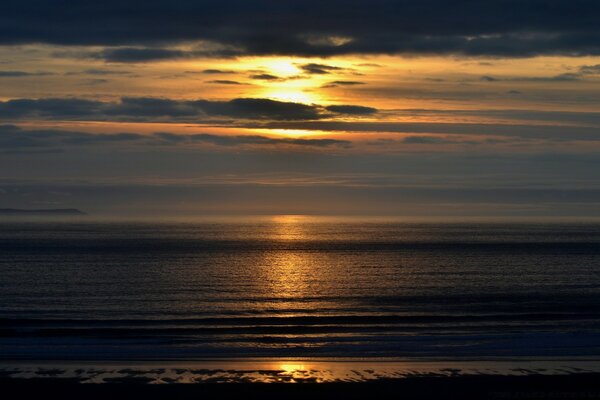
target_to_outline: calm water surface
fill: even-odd
[[[422,357],[431,358],[568,357],[600,357],[600,224],[417,223],[319,220],[293,216],[241,222],[183,223],[32,223],[0,222],[0,359],[192,359],[215,357]]]

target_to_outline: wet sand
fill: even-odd
[[[197,399],[201,398],[214,399],[232,398],[243,399],[434,399],[600,399],[600,374],[584,374],[551,376],[545,375],[519,376],[496,376],[490,375],[443,377],[416,377],[405,379],[386,379],[364,382],[311,383],[295,384],[276,383],[272,384],[258,383],[212,383],[190,384],[150,385],[143,380],[139,381],[134,378],[102,384],[80,384],[77,379],[41,378],[24,379],[16,378],[0,378],[0,390],[4,393],[14,393],[14,398],[33,399],[111,399]]]
[[[0,363],[0,385],[3,391],[15,391],[23,398],[147,399],[230,398],[314,398],[351,398],[478,399],[482,398],[517,399],[600,399],[600,362],[591,360],[478,361],[346,360],[261,360],[215,360],[174,362],[34,362],[24,361]]]
[[[345,359],[219,359],[176,361],[139,361],[133,362],[111,361],[26,361],[0,362],[0,373],[6,378],[21,379],[47,378],[76,380],[82,383],[108,383],[118,381],[143,381],[149,384],[230,383],[338,383],[361,382],[409,378],[475,376],[551,376],[585,374],[600,374],[600,360],[498,360],[492,361],[470,360],[413,360],[354,358]]]

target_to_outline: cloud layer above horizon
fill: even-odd
[[[9,1],[3,1],[0,28],[0,207],[75,207],[102,214],[151,213],[167,208],[181,214],[279,213],[433,215],[596,215],[600,213],[600,32],[600,3],[591,0],[393,1],[386,0],[194,1],[146,1],[140,4],[118,1]]]
[[[131,45],[153,46],[183,41],[207,41],[215,44],[216,48],[199,49],[198,55],[219,56],[263,55],[326,56],[356,53],[360,54],[405,53],[487,55],[501,56],[566,55],[600,55],[600,28],[597,22],[600,6],[595,0],[492,0],[483,2],[464,0],[460,1],[430,0],[412,1],[368,0],[332,0],[325,2],[313,0],[295,0],[276,2],[267,0],[181,1],[148,0],[142,3],[131,3],[113,0],[72,2],[37,0],[8,0],[3,3],[1,42],[5,44],[39,43],[118,46]],[[121,51],[121,58],[142,60],[183,57],[184,53],[166,50],[153,49]]]

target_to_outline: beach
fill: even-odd
[[[174,365],[166,363],[106,365],[102,363],[93,365],[61,363],[47,364],[42,367],[33,367],[22,364],[16,367],[0,368],[0,388],[9,393],[17,393],[25,398],[98,399],[112,398],[117,399],[144,398],[148,399],[237,398],[276,399],[280,398],[349,399],[375,398],[440,399],[600,399],[598,363],[583,362],[501,363],[469,362],[465,363],[439,362],[386,362],[346,361],[308,363],[304,360],[294,364],[291,360],[284,364],[272,361],[246,360],[240,361],[200,362]],[[569,368],[564,364],[577,365]]]

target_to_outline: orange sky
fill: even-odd
[[[467,2],[459,20],[471,23],[457,26],[457,14],[446,3],[433,0],[425,19],[418,3],[378,1],[379,9],[370,2],[356,2],[356,8],[340,10],[329,3],[300,9],[234,2],[234,9],[210,2],[206,13],[187,3],[164,4],[171,18],[144,6],[125,14],[118,3],[93,4],[94,18],[88,18],[89,9],[79,4],[67,12],[42,3],[21,13],[15,4],[12,23],[0,45],[0,208],[26,202],[67,205],[88,204],[90,209],[110,209],[151,199],[157,208],[176,203],[178,208],[232,212],[331,212],[403,214],[445,211],[495,213],[499,202],[503,213],[581,213],[594,213],[600,203],[600,112],[600,56],[593,42],[586,41],[597,28],[587,11],[568,2],[558,2],[555,9],[535,8],[515,1],[508,21],[503,2],[491,2],[481,9]],[[576,17],[562,19],[562,7]],[[141,187],[133,194],[122,187]]]

